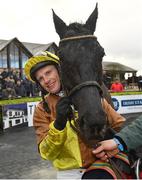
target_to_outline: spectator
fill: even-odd
[[[111,86],[111,88],[110,88],[112,92],[122,92],[124,89],[123,84],[122,86],[122,82],[121,84],[118,79],[115,79],[115,81]]]
[[[9,69],[8,70],[8,76],[10,76],[10,78],[13,74],[13,70],[15,69],[11,68]]]
[[[21,78],[19,77],[16,70],[14,68],[11,72],[10,78],[13,79],[14,79],[15,83]]]
[[[142,91],[142,76],[139,76],[138,79],[138,87],[139,91]]]
[[[2,76],[0,74],[0,99],[2,99]]]
[[[33,93],[32,91],[32,96],[39,96],[40,90],[39,85],[38,87],[37,83],[32,83],[32,87]]]
[[[2,98],[5,99],[11,99],[16,97],[16,95],[15,90],[10,87],[12,86],[7,85],[7,88],[3,90],[2,91]]]
[[[0,69],[0,75],[2,78],[2,74],[4,70],[5,69]]]
[[[7,79],[8,77],[4,78],[2,78],[2,89],[6,89],[6,84],[8,80]]]
[[[2,73],[1,74],[3,79],[6,79],[4,78],[8,77],[8,69],[4,69]]]
[[[26,95],[26,91],[24,86],[25,85],[21,83],[21,80],[18,80],[15,86],[15,90],[17,98],[18,97],[25,97]]]
[[[26,79],[22,80],[24,79],[21,80],[20,75],[20,71],[15,69],[9,69],[11,70],[5,69],[0,69],[0,99],[7,99],[8,97],[7,93],[8,94],[14,90],[10,90],[13,89],[14,89],[15,93],[14,94],[16,93],[16,95],[12,96],[12,98],[17,97],[28,97],[39,96],[40,94],[39,95],[40,90],[37,84],[30,81]],[[8,87],[8,91],[6,90]]]
[[[9,77],[5,78],[5,88],[9,87],[13,89],[15,88],[15,83],[14,79],[13,79]]]
[[[26,92],[26,96],[29,97],[33,96],[33,83],[26,78],[23,80],[23,82]]]

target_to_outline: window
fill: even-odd
[[[23,71],[25,65],[25,61],[26,63],[27,59],[29,59],[29,58],[25,53],[21,52],[21,58],[22,72],[22,78],[25,79],[25,75]]]
[[[7,68],[7,48],[4,49],[4,50],[0,52],[0,68]]]
[[[11,43],[10,46],[10,67],[13,68],[19,68],[19,50],[15,44],[13,43]]]
[[[21,53],[22,61],[22,68],[24,68],[25,63],[29,57],[27,55],[26,57],[26,53],[25,55],[22,51]]]

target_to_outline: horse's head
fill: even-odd
[[[60,37],[59,51],[59,55],[61,62],[61,71],[63,86],[67,93],[70,95],[72,102],[79,114],[79,120],[78,120],[80,132],[86,141],[89,142],[95,139],[99,140],[104,134],[104,130],[106,126],[106,116],[102,106],[102,101],[101,103],[102,95],[102,91],[100,86],[102,82],[102,59],[104,55],[104,49],[100,45],[96,38],[93,34],[95,30],[98,13],[97,4],[95,9],[89,17],[85,24],[73,23],[68,26],[56,15],[53,10],[53,17],[56,31]]]

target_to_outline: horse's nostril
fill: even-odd
[[[98,111],[97,113],[93,113],[89,112],[84,113],[84,115],[80,116],[79,120],[78,118],[78,123],[79,131],[81,135],[85,141],[85,142],[89,142],[89,144],[95,141],[99,141],[104,139],[105,135],[106,127],[105,129],[106,121],[106,117],[104,112],[102,111]]]
[[[104,139],[106,131],[106,126],[104,124],[101,126],[95,125],[95,124],[92,126],[88,125],[88,127],[86,123],[85,122],[84,126],[80,127],[80,132],[82,133],[82,137],[84,138],[87,143],[88,141],[88,144],[93,143],[96,141],[100,141]]]

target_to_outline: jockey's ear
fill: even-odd
[[[90,16],[89,16],[88,20],[87,20],[85,25],[88,30],[93,34],[95,32],[97,19],[98,17],[98,3],[96,3],[96,6],[94,10]]]
[[[67,27],[63,20],[56,15],[53,9],[52,8],[53,15],[53,19],[56,31],[58,34],[61,40],[63,38],[66,31]]]

